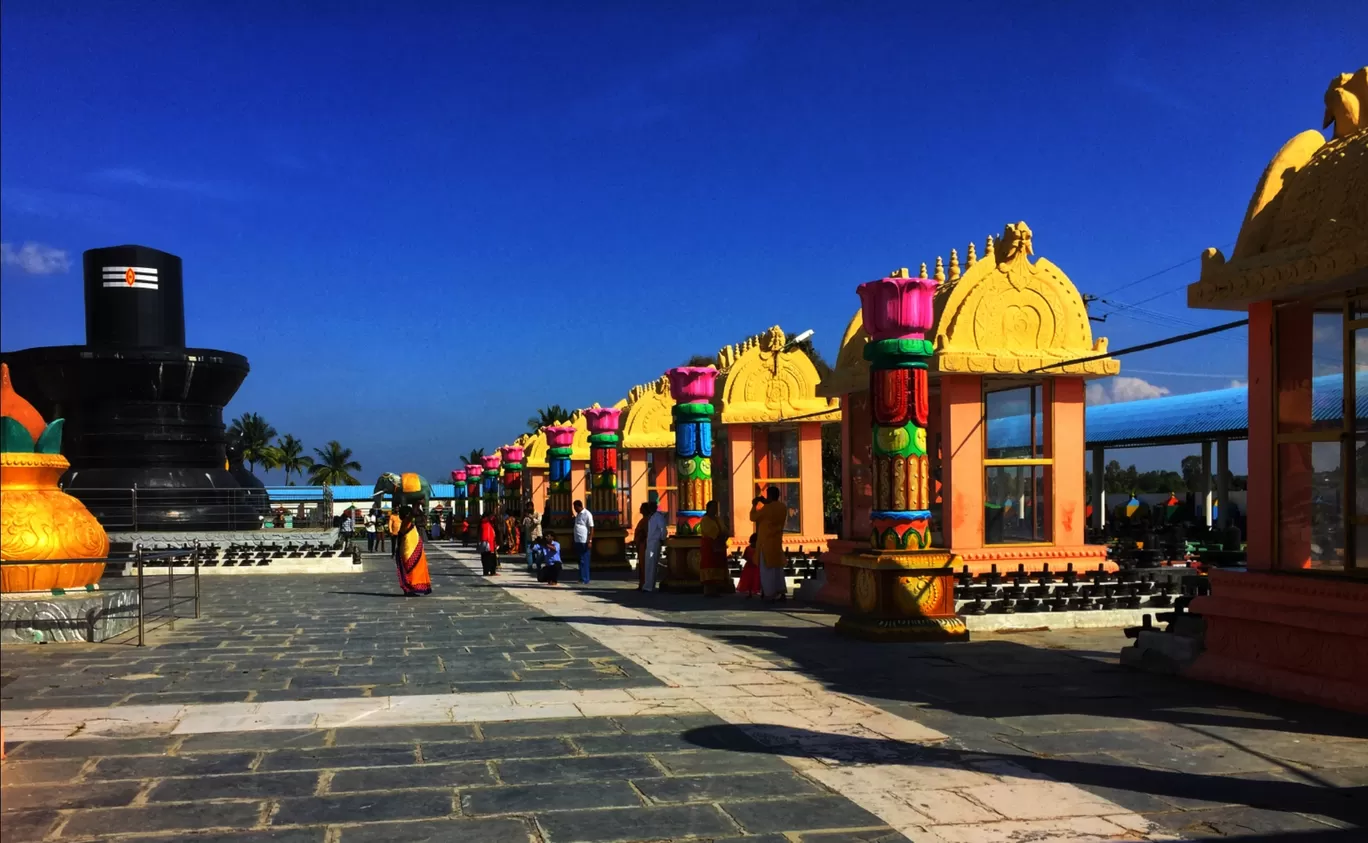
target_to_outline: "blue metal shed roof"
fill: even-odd
[[[324,499],[322,486],[272,486],[267,488],[269,499],[274,502],[320,502]],[[334,502],[355,503],[373,501],[373,486],[353,485],[331,487]],[[454,485],[450,483],[431,484],[434,499],[454,499]],[[386,495],[383,500],[390,501],[390,496]]]
[[[1248,430],[1248,389],[1243,386],[1195,393],[1087,407],[1085,418],[1087,445],[1117,448],[1204,441],[1223,436],[1236,439],[1246,438]],[[1340,418],[1343,399],[1342,375],[1336,374],[1313,379],[1313,420],[1326,421]],[[1029,416],[1022,415],[995,420],[988,425],[989,448],[1023,447],[1027,442]],[[1355,375],[1356,418],[1368,418],[1368,373],[1360,372]]]

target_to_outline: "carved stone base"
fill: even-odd
[[[7,643],[35,643],[35,631],[42,633],[41,641],[51,643],[90,642],[98,643],[128,632],[137,626],[138,594],[137,589],[111,589],[107,590],[77,590],[58,595],[50,592],[17,592],[0,594],[0,641]]]
[[[665,591],[694,593],[702,591],[700,572],[701,561],[700,538],[696,536],[688,537],[671,536],[666,541],[666,554],[667,568],[663,581],[658,584],[660,588]]]
[[[1368,714],[1368,583],[1351,579],[1293,573],[1212,570],[1210,574],[1211,594],[1194,599],[1188,608],[1205,622],[1204,649],[1192,664],[1182,670],[1183,676],[1226,684],[1286,698]]]
[[[953,572],[959,559],[949,551],[884,551],[864,550],[843,556],[841,563],[851,571],[851,604],[835,626],[839,633],[870,641],[967,641],[970,634],[963,620],[955,613]]]
[[[591,553],[591,566],[594,570],[615,571],[632,570],[626,555],[627,530],[620,527],[595,527]]]

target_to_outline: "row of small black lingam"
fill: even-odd
[[[807,551],[804,547],[800,547],[796,550],[785,550],[786,560],[784,574],[789,578],[807,579],[815,576],[823,569],[819,553]],[[737,549],[727,559],[730,572],[733,577],[740,577],[744,564],[743,550]]]
[[[956,576],[955,600],[962,614],[1092,611],[1170,606],[1184,592],[1180,577],[1129,570],[1107,572],[1102,565],[1095,571],[1077,572],[1070,563],[1065,570],[1052,572],[1046,563],[1040,571],[1028,572],[1020,564],[1017,571],[1002,575],[994,565],[990,572],[975,576],[966,568]]]

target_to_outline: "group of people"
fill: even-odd
[[[785,558],[782,542],[789,511],[777,487],[770,486],[763,497],[754,498],[749,517],[756,527],[743,554],[745,561],[736,591],[749,598],[758,595],[770,602],[786,601]],[[700,545],[700,578],[705,597],[717,597],[732,591],[726,551],[732,532],[720,516],[717,501],[709,501],[699,525]],[[656,591],[669,521],[655,502],[641,504],[634,535],[638,559],[638,590],[652,592]]]

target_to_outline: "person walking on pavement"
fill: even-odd
[[[646,544],[646,556],[645,561],[646,567],[643,591],[653,593],[656,589],[656,582],[659,568],[661,564],[663,547],[668,531],[668,521],[664,512],[659,509],[658,504],[651,504],[652,511],[648,522]]]
[[[572,549],[578,559],[580,582],[585,585],[590,584],[590,553],[594,529],[594,520],[591,512],[587,510],[580,499],[573,502],[574,515],[572,533]]]
[[[480,529],[480,539],[479,548],[484,576],[497,576],[498,558],[498,542],[495,525],[495,516],[487,513],[482,519]]]

